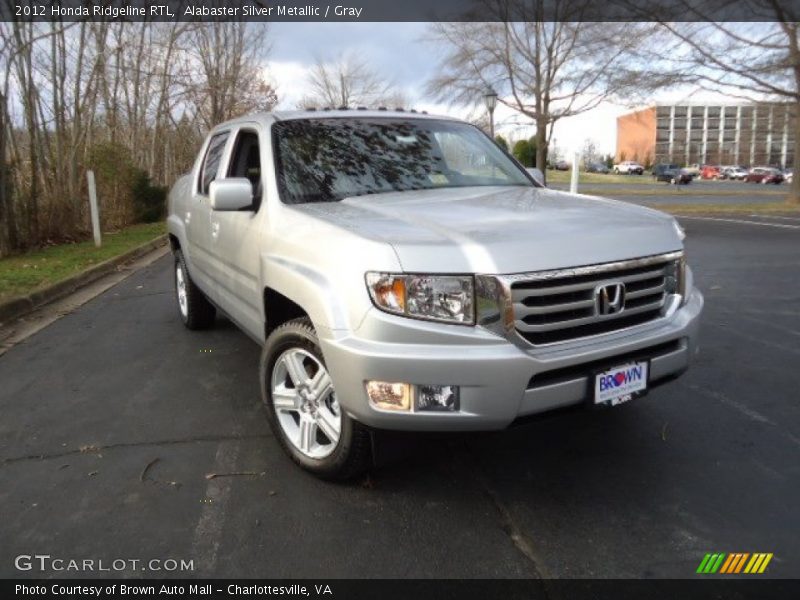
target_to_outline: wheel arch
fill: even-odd
[[[307,311],[299,304],[284,294],[271,287],[266,287],[263,292],[264,322],[264,334],[265,340],[276,329],[285,323],[294,319],[304,317],[311,318]]]
[[[267,330],[271,330],[269,300],[277,303],[279,319],[286,315],[293,315],[302,309],[302,315],[309,317],[317,331],[324,330],[347,329],[351,319],[346,302],[348,297],[326,273],[307,264],[274,255],[265,255],[262,260],[262,283],[264,306],[264,319]],[[275,323],[274,315],[271,323]]]

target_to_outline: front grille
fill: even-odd
[[[668,280],[676,257],[668,256],[559,271],[533,273],[526,276],[517,276],[511,287],[516,331],[525,339],[535,345],[541,345],[612,332],[652,321],[662,315],[668,292],[674,282]],[[613,314],[599,314],[596,290],[602,285],[622,282],[625,288],[624,309]]]

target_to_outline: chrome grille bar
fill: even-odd
[[[513,275],[508,278],[513,306],[514,326],[520,336],[535,345],[552,343],[611,332],[648,322],[662,316],[671,288],[668,284],[669,268],[682,257],[681,251],[657,256],[571,269]],[[624,290],[624,307],[610,314],[603,314],[598,296],[603,286],[621,284]]]

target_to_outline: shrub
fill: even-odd
[[[89,152],[86,168],[94,170],[101,223],[104,230],[113,230],[126,226],[134,221],[134,214],[131,190],[136,170],[129,149],[118,143],[102,142],[92,146]]]
[[[134,175],[131,187],[131,193],[133,200],[135,216],[138,222],[152,223],[163,219],[166,214],[166,201],[168,191],[166,187],[162,186],[153,185],[147,172],[141,169],[137,169]]]
[[[528,140],[523,139],[518,141],[514,144],[512,152],[515,158],[525,167],[533,167],[535,159],[535,146]]]

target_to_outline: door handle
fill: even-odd
[[[211,231],[212,237],[216,238],[218,236],[219,230],[219,222],[212,222],[211,225]]]

